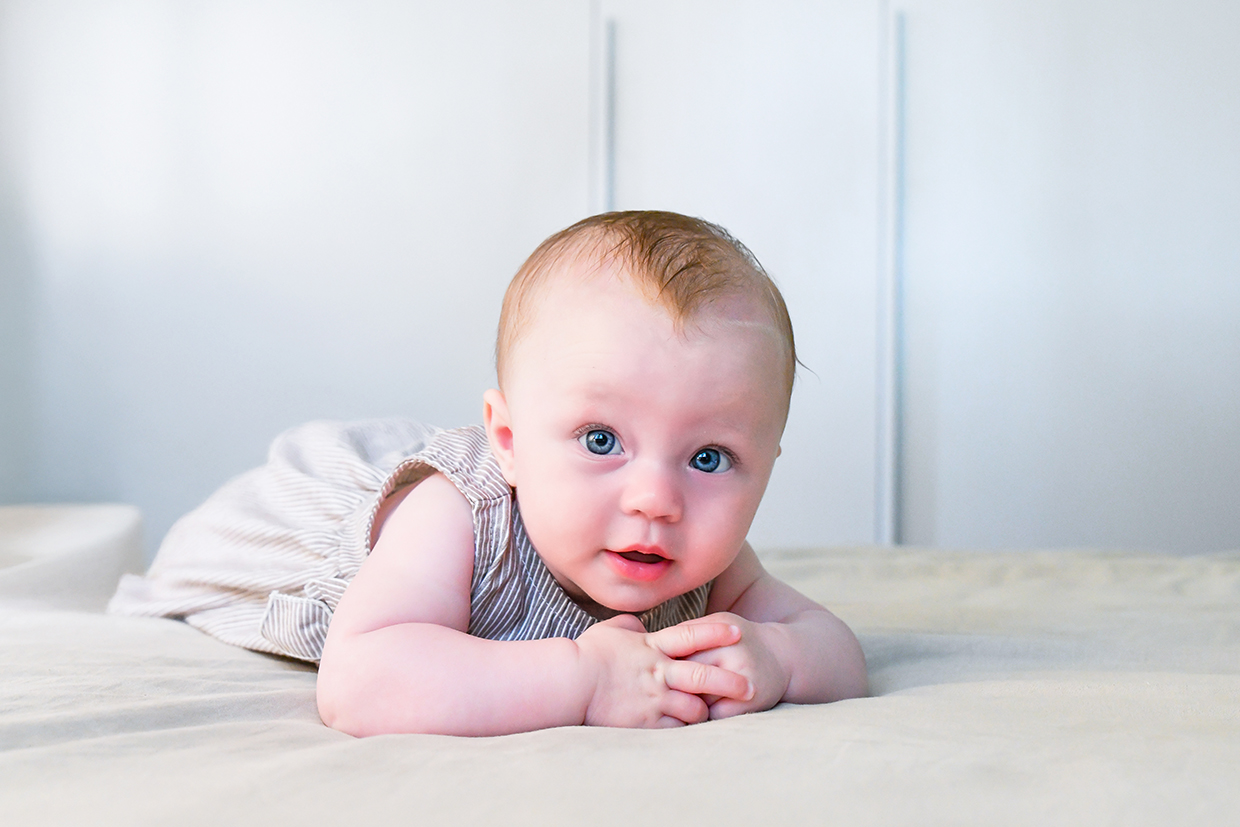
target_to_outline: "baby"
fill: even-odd
[[[796,365],[791,325],[780,293],[746,249],[715,225],[668,212],[627,212],[593,216],[547,239],[521,268],[505,295],[497,346],[498,389],[484,394],[483,425],[443,432],[405,421],[306,425],[278,439],[267,466],[235,480],[172,529],[147,577],[124,580],[111,607],[116,612],[178,616],[229,642],[319,662],[317,702],[324,723],[354,735],[405,732],[487,735],[579,724],[637,727],[677,726],[769,708],[779,702],[815,703],[859,696],[866,692],[865,661],[854,635],[836,616],[766,573],[745,538],[779,451]]]

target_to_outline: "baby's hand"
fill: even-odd
[[[787,691],[791,680],[791,673],[777,653],[778,646],[776,625],[755,623],[732,613],[720,612],[702,618],[684,622],[673,629],[704,624],[712,626],[726,624],[740,629],[740,639],[736,642],[709,649],[702,649],[685,657],[687,661],[713,666],[747,678],[754,688],[753,694],[747,698],[703,693],[703,699],[709,707],[709,717],[716,720],[749,712],[766,710],[779,703]]]
[[[702,697],[725,698],[742,704],[754,691],[747,678],[706,661],[698,662],[683,659],[695,654],[724,651],[742,640],[739,625],[730,621],[685,623],[650,634],[633,615],[622,615],[594,625],[576,639],[591,694],[583,720],[586,724],[626,727],[674,727],[706,720],[711,712]]]

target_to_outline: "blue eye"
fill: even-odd
[[[690,462],[690,466],[695,469],[707,473],[716,473],[728,470],[731,466],[731,462],[727,455],[715,448],[704,448],[697,452]]]
[[[618,440],[614,434],[609,431],[601,429],[592,429],[580,437],[578,441],[592,453],[600,455],[616,454],[621,452]]]

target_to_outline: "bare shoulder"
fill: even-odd
[[[472,506],[448,479],[437,472],[413,487],[390,496],[377,514],[374,547],[340,601],[328,635],[360,634],[391,625],[414,622],[432,623],[464,631],[468,627],[470,583],[473,571],[474,547]]]
[[[766,573],[750,544],[746,540],[737,556],[725,571],[712,584],[706,612],[731,611],[739,598],[761,577]]]
[[[756,622],[781,621],[794,614],[809,609],[823,609],[821,605],[811,600],[766,571],[750,544],[746,541],[736,559],[716,580],[712,587],[706,612],[731,612]]]

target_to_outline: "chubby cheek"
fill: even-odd
[[[697,504],[699,509],[691,531],[691,536],[686,538],[692,545],[693,558],[699,573],[709,579],[718,575],[732,563],[746,538],[755,507],[746,500],[714,499]]]
[[[596,545],[597,539],[589,535],[598,533],[603,524],[599,510],[599,499],[587,484],[561,469],[538,467],[538,474],[521,480],[528,483],[517,487],[517,496],[526,530],[532,542],[541,554],[558,556],[555,551]]]

